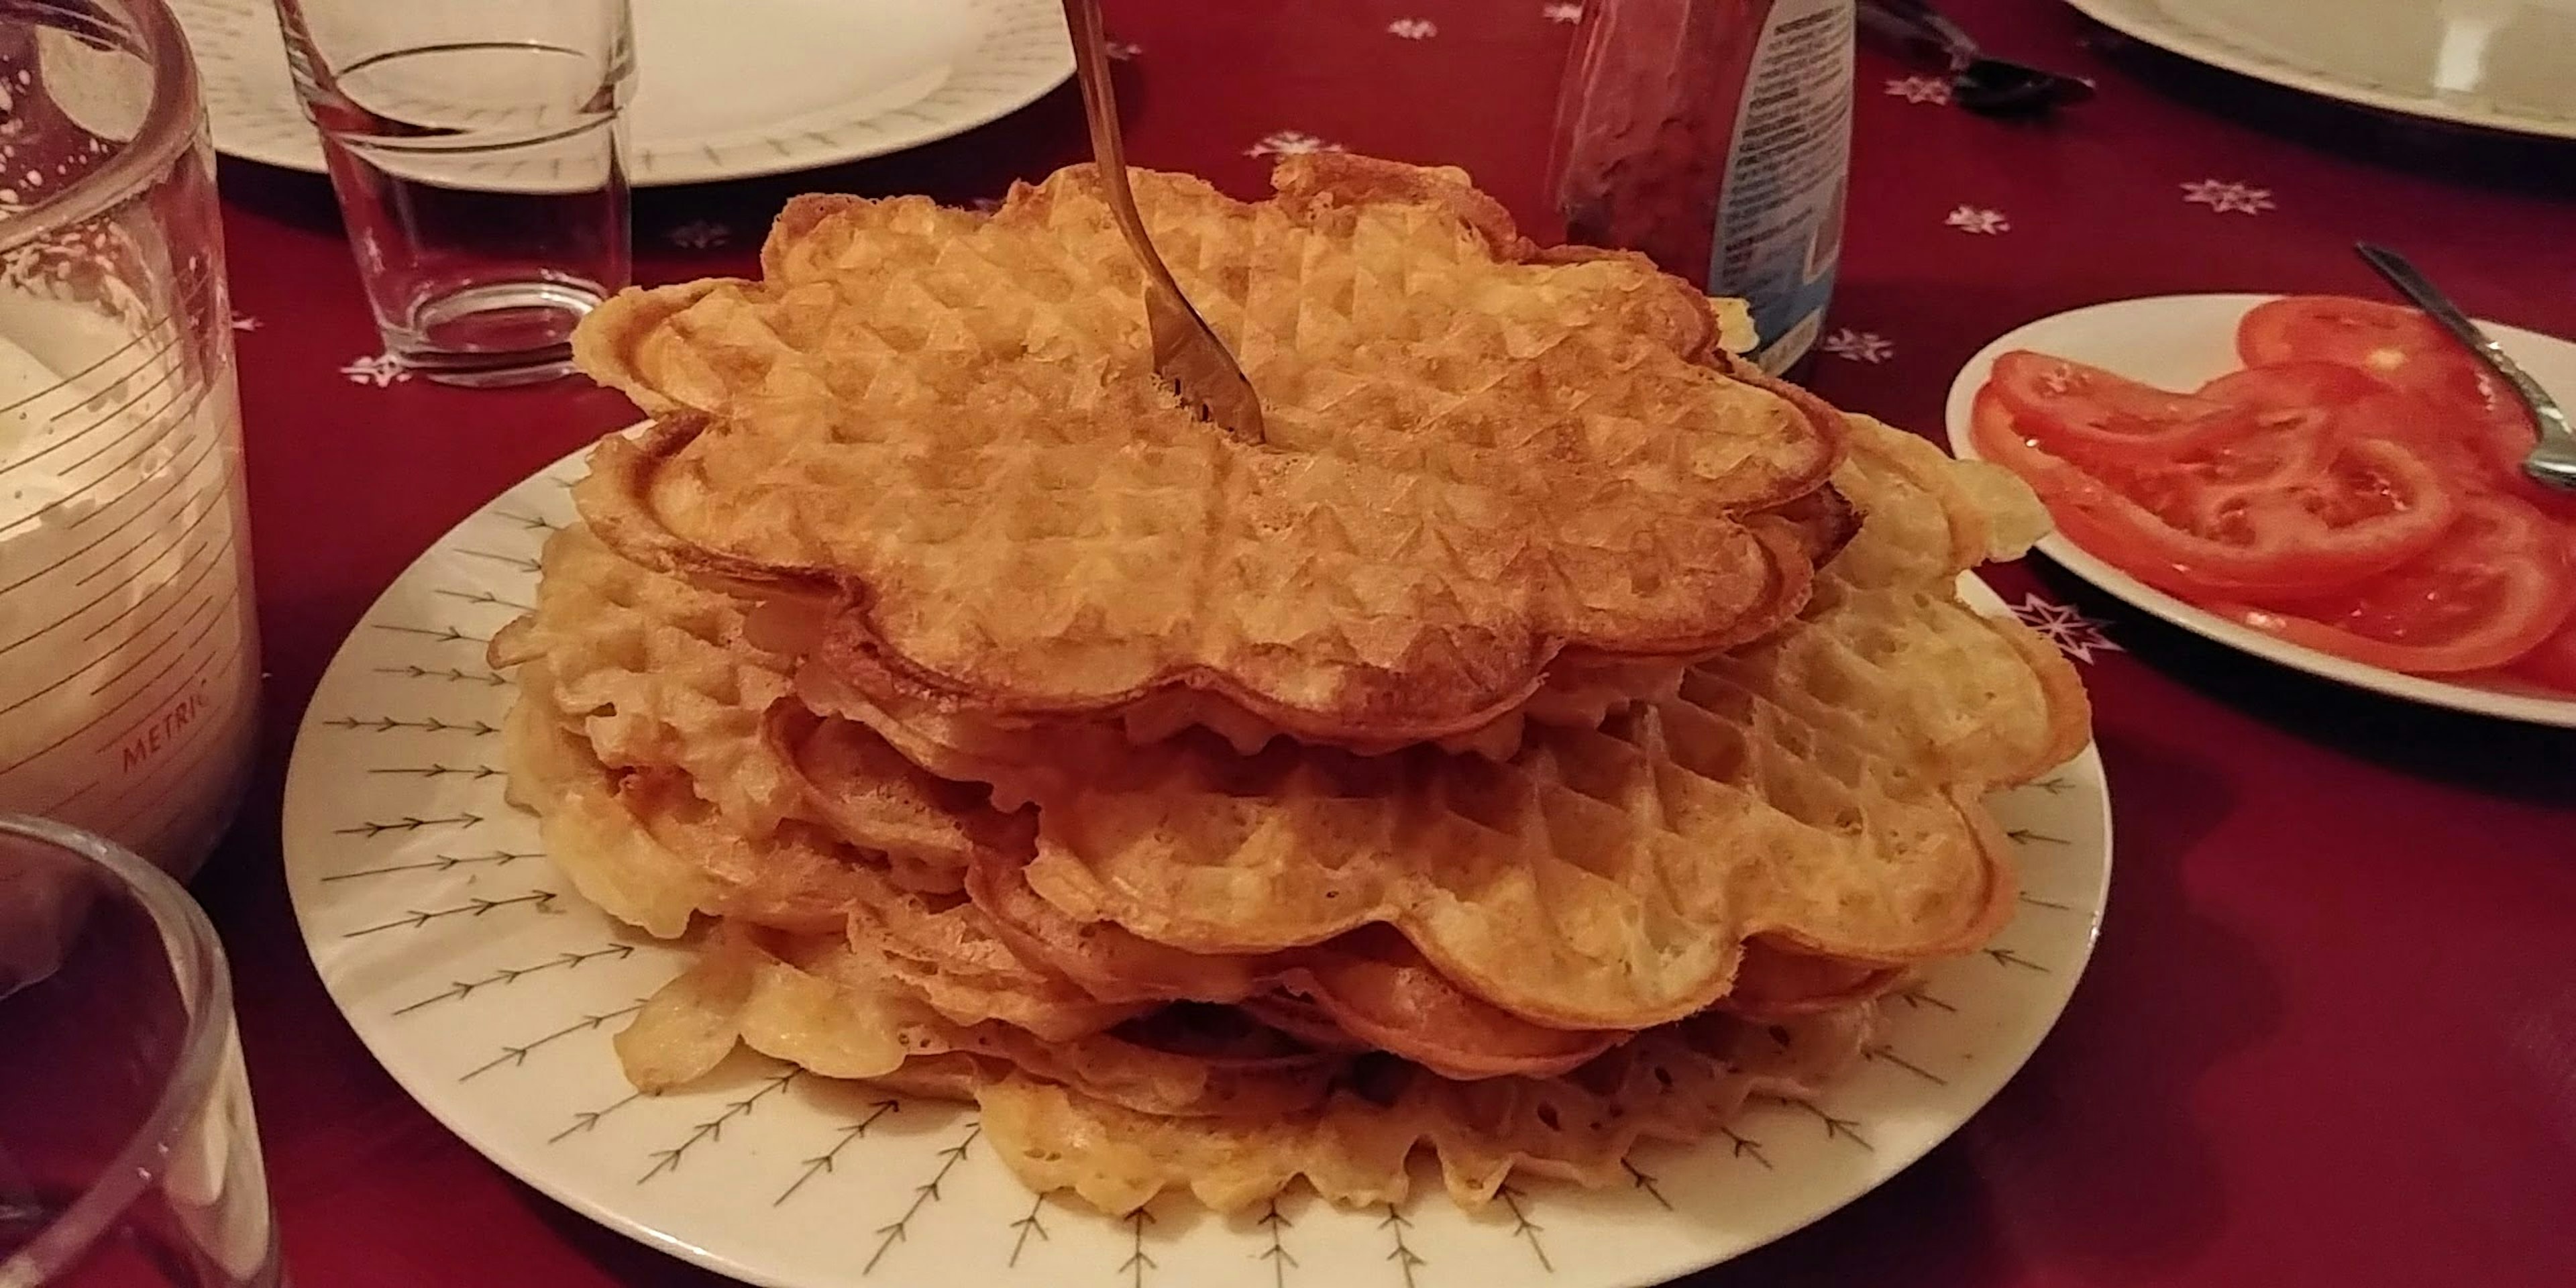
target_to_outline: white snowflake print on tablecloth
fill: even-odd
[[[694,220],[672,227],[665,235],[671,245],[684,249],[703,250],[725,246],[732,240],[732,230],[724,224],[708,220]]]
[[[1340,152],[1344,150],[1340,144],[1328,142],[1316,136],[1298,131],[1276,131],[1264,137],[1246,150],[1246,155],[1253,157],[1298,155],[1322,152]]]
[[[1583,5],[1579,3],[1561,2],[1545,4],[1541,9],[1541,15],[1549,21],[1569,24],[1579,22],[1583,13]]]
[[[1947,226],[1968,233],[1982,235],[1997,235],[2011,230],[2009,220],[2001,211],[1962,205],[1949,212],[1944,221]]]
[[[1947,79],[1929,75],[1916,75],[1886,80],[1884,92],[1888,95],[1901,98],[1910,103],[1945,105],[1951,103],[1952,87]]]
[[[410,379],[410,369],[398,356],[387,353],[374,356],[355,359],[340,368],[340,373],[353,383],[381,388]]]
[[[1415,18],[1402,18],[1390,22],[1386,28],[1388,33],[1401,39],[1412,40],[1425,40],[1437,35],[1437,25],[1430,20]]]
[[[230,316],[230,327],[235,332],[251,332],[259,330],[264,325],[261,320],[253,316],[236,312]]]
[[[1894,346],[1890,341],[1874,333],[1845,328],[1840,328],[1828,335],[1820,342],[1819,347],[1828,354],[1851,361],[1873,364],[1883,363],[1894,355]]]
[[[2026,626],[2045,638],[2065,655],[2078,662],[2089,664],[2095,661],[2097,653],[2126,651],[2108,637],[2104,623],[2091,619],[2074,608],[2051,602],[2034,593],[2026,593],[2020,603],[2011,607],[2015,616]]]
[[[2207,179],[2180,184],[2186,203],[2207,205],[2213,213],[2229,213],[2258,214],[2276,207],[2270,190],[2251,186],[2238,182]]]
[[[1143,47],[1137,43],[1110,39],[1106,44],[1106,51],[1111,60],[1122,61],[1130,60],[1144,53]]]

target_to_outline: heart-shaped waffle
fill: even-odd
[[[856,683],[1002,723],[1151,711],[1154,722],[1259,723],[1308,741],[1379,748],[1475,731],[1519,709],[1558,667],[1694,658],[1765,633],[1805,600],[1809,552],[1749,518],[1819,488],[1842,450],[1839,417],[1728,362],[1706,297],[1633,256],[1535,250],[1460,172],[1325,155],[1283,162],[1271,201],[1235,202],[1189,176],[1137,172],[1138,199],[1172,269],[1262,391],[1270,441],[1248,447],[1200,423],[1152,380],[1136,271],[1086,166],[1017,189],[990,218],[910,199],[797,198],[772,231],[759,282],[717,281],[622,294],[587,319],[575,343],[585,369],[664,419],[640,440],[606,439],[577,498],[600,535],[634,559],[729,589],[821,601],[842,651],[871,661]]]

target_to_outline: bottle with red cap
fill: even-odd
[[[1752,357],[1770,372],[1785,370],[1805,355],[1818,336],[1836,273],[1846,192],[1853,89],[1854,1],[1850,0],[1588,0],[1559,105],[1551,163],[1555,198],[1573,240],[1644,252],[1669,272],[1703,284],[1710,294],[1745,298],[1760,336]]]

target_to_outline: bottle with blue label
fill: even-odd
[[[1760,337],[1751,357],[1775,374],[1805,357],[1820,332],[1838,264],[1846,194],[1853,94],[1854,0],[1591,0],[1586,9],[1558,110],[1551,165],[1555,197],[1572,240],[1644,252],[1667,271],[1704,284],[1709,294],[1745,299]]]

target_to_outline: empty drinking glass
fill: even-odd
[[[623,115],[633,80],[631,21],[625,0],[277,0],[290,68],[309,116],[316,123],[363,281],[389,355],[437,380],[466,385],[514,384],[557,377],[570,371],[569,336],[583,315],[630,280],[629,217]]]
[[[236,1032],[224,959],[210,923],[177,883],[141,859],[91,834],[40,820],[0,814],[0,1288],[118,1288],[160,1283],[185,1288],[271,1288],[280,1283],[277,1244]]]

